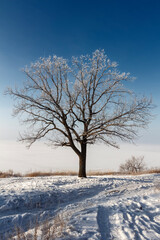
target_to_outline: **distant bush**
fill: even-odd
[[[160,168],[152,168],[146,171],[146,172],[150,174],[154,173],[158,173],[156,174],[160,173]]]
[[[35,172],[31,172],[24,175],[24,177],[33,177],[46,176],[53,176],[53,172],[45,172],[37,171]]]
[[[34,172],[31,172],[24,175],[24,177],[32,177],[47,176],[77,176],[77,172],[71,171],[65,171],[59,172],[61,171],[53,172],[45,172],[38,171]]]
[[[144,157],[142,156],[138,157],[132,156],[131,159],[126,160],[125,163],[120,165],[119,170],[120,172],[125,173],[138,173],[143,171],[147,168],[146,167],[144,160]]]
[[[86,174],[89,176],[98,176],[111,175],[118,175],[119,173],[120,172],[110,171],[92,171],[94,170],[90,171]]]
[[[14,173],[13,170],[9,170],[5,172],[0,171],[0,178],[4,178],[15,177],[19,177],[23,176],[19,173]]]

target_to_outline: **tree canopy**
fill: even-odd
[[[86,177],[86,161],[87,145],[101,142],[118,148],[117,141],[119,138],[123,141],[132,141],[137,135],[138,129],[146,127],[150,119],[150,110],[153,108],[151,99],[144,97],[137,97],[136,94],[125,87],[125,82],[132,80],[129,73],[122,73],[118,70],[116,62],[111,62],[105,54],[103,50],[96,50],[91,56],[87,55],[78,57],[73,57],[71,62],[61,57],[56,56],[45,58],[41,58],[36,62],[27,67],[23,70],[26,76],[26,80],[22,88],[8,89],[8,94],[12,95],[16,100],[14,112],[15,115],[23,114],[22,119],[23,123],[29,126],[26,132],[22,135],[20,140],[25,141],[30,146],[37,140],[44,138],[54,145],[71,147],[78,156],[80,161],[79,176]]]

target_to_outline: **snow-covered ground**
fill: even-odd
[[[86,179],[80,179],[76,177],[48,177],[26,178],[16,178],[0,179],[0,239],[7,240],[9,231],[13,233],[14,226],[19,226],[25,231],[29,233],[37,220],[40,225],[47,219],[50,223],[58,213],[65,219],[65,227],[63,227],[64,235],[58,239],[77,240],[75,239],[90,240],[94,239],[105,240],[135,240],[143,239],[154,240],[160,240],[160,175],[154,173],[153,175],[131,176],[111,176],[89,177]]]

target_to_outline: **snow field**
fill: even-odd
[[[160,240],[160,174],[151,174],[153,175],[131,176],[110,176],[90,177],[86,179],[80,179],[76,177],[48,177],[26,178],[16,178],[0,179],[0,235],[3,240],[7,240],[8,232],[13,231],[15,226],[19,226],[26,232],[32,233],[32,228],[34,228],[36,218],[41,225],[47,219],[52,224],[53,220],[58,212],[65,220],[65,227],[63,230],[64,236],[56,239],[71,240],[81,239],[84,240],[144,240]],[[39,240],[42,232],[39,229]]]

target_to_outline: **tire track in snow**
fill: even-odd
[[[103,206],[98,206],[97,217],[97,222],[100,234],[101,234],[101,240],[107,240],[111,239],[110,233],[109,218],[109,209]]]

